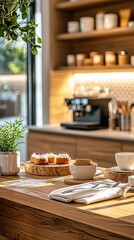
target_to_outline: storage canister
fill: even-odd
[[[102,12],[100,12],[96,14],[96,30],[103,30],[104,28],[104,13]]]
[[[80,18],[80,28],[81,32],[86,32],[94,30],[94,18],[92,17],[84,17]]]
[[[92,53],[91,51],[89,55],[92,60],[94,55],[98,55],[99,54],[98,51],[92,51]]]
[[[69,66],[75,66],[75,55],[71,54],[68,54],[66,58],[67,64]]]
[[[109,14],[105,14],[104,17],[104,29],[110,29],[114,28],[118,26],[118,15],[113,13],[107,13]]]
[[[128,64],[129,64],[129,59],[128,54],[124,51],[120,51],[118,54],[118,65],[121,66]]]
[[[87,56],[85,54],[79,53],[77,54],[76,55],[76,66],[82,66],[84,61],[84,58]]]
[[[77,21],[69,21],[67,24],[67,32],[70,33],[79,32],[79,22]]]
[[[105,54],[105,65],[107,66],[111,66],[116,65],[116,56],[114,52],[115,51],[106,51]]]
[[[103,65],[104,63],[104,56],[101,54],[97,54],[93,56],[93,60],[91,61],[93,61],[93,65]]]
[[[92,65],[92,59],[90,58],[84,58],[83,63],[84,66],[87,66]]]
[[[133,67],[134,65],[134,55],[130,57],[130,62]]]

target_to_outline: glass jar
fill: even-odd
[[[129,64],[129,59],[128,54],[124,51],[120,51],[118,54],[118,65],[121,66],[128,64]]]
[[[93,56],[93,65],[104,65],[104,56],[101,54],[97,54]]]
[[[115,55],[114,51],[106,51],[105,54],[105,65],[108,66],[112,66],[116,65],[116,53]]]

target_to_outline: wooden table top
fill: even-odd
[[[64,203],[52,200],[49,200],[48,195],[51,191],[60,188],[68,186],[64,184],[64,178],[67,178],[71,176],[64,177],[48,178],[39,176],[29,175],[25,173],[23,169],[22,169],[18,176],[0,176],[0,198],[8,200],[30,207],[37,209],[54,214],[57,216],[63,217],[67,219],[78,221],[80,223],[82,223],[108,231],[112,233],[116,233],[126,238],[121,239],[134,239],[134,191],[130,190],[123,199],[119,198],[107,201],[96,203],[90,205],[86,205],[74,203]],[[114,239],[113,237],[109,239]]]

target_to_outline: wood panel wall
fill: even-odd
[[[50,79],[51,79],[50,84],[50,106],[49,104],[50,112],[50,123],[58,123],[62,122],[71,121],[72,119],[72,111],[68,111],[68,109],[64,101],[65,98],[73,97],[73,91],[74,89],[72,79],[71,81],[72,76],[72,72],[52,71]]]

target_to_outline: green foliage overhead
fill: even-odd
[[[3,126],[0,127],[0,152],[16,152],[18,145],[22,142],[19,142],[20,139],[24,137],[24,132],[25,130],[23,126],[22,128],[23,119],[19,118],[14,121],[16,122],[5,122]]]
[[[23,41],[18,41],[16,45],[14,41],[14,45],[11,41],[2,41],[0,44],[0,74],[25,74],[26,72],[26,47],[23,43]],[[4,44],[4,48],[3,46]]]
[[[0,0],[0,36],[6,38],[4,39],[13,40],[17,40],[18,38],[22,38],[26,43],[30,43],[31,45],[31,50],[32,54],[36,55],[39,51],[37,49],[41,47],[42,39],[36,35],[36,29],[39,25],[35,24],[34,20],[29,20],[31,21],[27,22],[27,19],[29,11],[29,7],[33,0]]]

